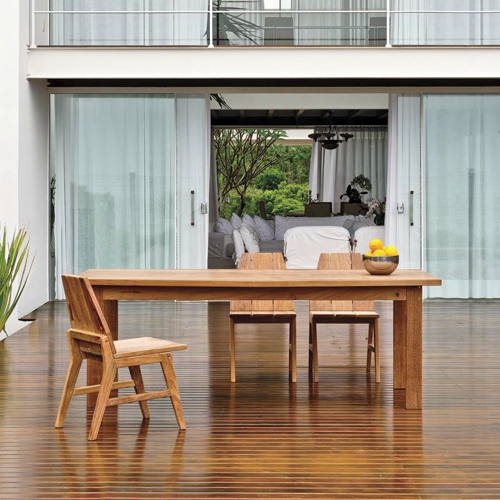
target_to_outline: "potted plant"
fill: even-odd
[[[26,285],[28,277],[30,273],[33,262],[29,257],[29,243],[26,232],[23,228],[15,231],[9,243],[7,236],[7,229],[4,225],[2,238],[0,240],[0,332],[4,331],[7,336],[6,325],[7,321],[15,309]]]
[[[355,176],[346,188],[346,192],[340,196],[341,201],[344,197],[348,197],[348,202],[341,202],[341,213],[345,215],[357,215],[366,213],[368,209],[368,205],[364,204],[361,197],[373,189],[372,188],[371,180],[362,174]]]
[[[385,201],[383,202],[377,199],[371,199],[368,203],[368,212],[366,213],[366,217],[369,218],[373,217],[376,226],[381,226],[385,224]]]

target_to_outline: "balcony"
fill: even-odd
[[[475,10],[467,10],[464,2],[457,7],[457,0],[419,0],[412,2],[401,0],[379,0],[348,2],[341,0],[311,0],[307,2],[294,0],[183,0],[175,3],[176,9],[171,11],[172,2],[167,0],[132,0],[126,3],[128,10],[120,10],[124,3],[114,0],[98,3],[87,0],[69,3],[65,0],[31,0],[30,47],[204,47],[208,48],[227,47],[326,47],[461,46],[500,46],[500,1],[496,6],[498,10],[487,10],[479,0]]]

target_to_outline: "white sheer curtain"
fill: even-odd
[[[421,95],[403,95],[391,94],[389,101],[389,151],[386,214],[385,218],[386,232],[386,243],[398,247],[400,258],[400,267],[404,269],[421,269],[421,211],[420,207],[421,163]],[[402,204],[403,210],[398,213],[397,204]]]
[[[56,298],[64,297],[60,277],[64,273],[75,274],[89,268],[142,268],[205,267],[207,252],[206,234],[207,220],[199,209],[201,201],[206,201],[208,164],[208,129],[205,96],[192,96],[174,99],[174,95],[59,94],[52,97],[52,113],[51,159],[56,180],[55,215],[56,281]],[[195,191],[194,215],[191,213],[191,190]],[[196,225],[191,225],[192,216]]]
[[[304,13],[294,14],[295,39],[297,45],[344,45],[348,44],[349,36],[349,30],[345,29],[349,23],[349,14],[343,14],[329,13],[327,14],[320,12],[326,10],[345,10],[346,6],[346,0],[309,0],[306,2],[303,0],[294,0],[292,3],[293,10],[299,10],[318,11],[318,13]]]
[[[498,28],[500,21],[500,14],[461,14],[447,13],[441,14],[421,13],[404,13],[394,14],[392,20],[392,43],[407,45],[487,45],[500,43],[500,32]],[[477,11],[500,10],[500,0],[425,0],[393,0],[392,9],[398,11],[430,11],[434,10],[443,11]]]
[[[385,240],[395,247],[399,248],[398,235],[398,213],[397,209],[398,197],[398,161],[397,157],[398,147],[398,94],[389,94],[389,101],[388,130],[388,160],[387,183],[387,192],[385,222]]]
[[[349,34],[350,45],[363,45],[369,43],[369,35],[370,19],[374,17],[385,17],[387,15],[382,11],[380,14],[372,13],[351,13],[349,16],[349,25],[351,27]],[[386,10],[387,0],[348,0],[347,8],[352,11],[361,11]]]
[[[124,268],[173,267],[175,262],[174,233],[175,182],[173,178],[175,129],[173,96],[135,96],[55,95],[53,99],[53,113],[54,135],[51,146],[52,159],[55,163],[56,189],[55,209],[56,213],[55,233],[56,249],[56,297],[62,297],[61,273],[78,273],[89,268]]]
[[[353,13],[321,13],[326,10],[351,11],[386,9],[386,0],[294,0],[292,4],[294,10],[320,11],[316,13],[304,13],[294,14],[296,33],[297,45],[363,45],[368,43],[370,18],[385,14]]]
[[[332,201],[334,212],[340,212],[340,196],[345,193],[345,189],[352,179],[358,175],[363,174],[371,180],[374,189],[364,197],[365,201],[372,197],[383,200],[386,196],[387,180],[387,128],[358,128],[352,129],[339,130],[340,133],[347,132],[354,133],[354,137],[334,150],[326,150],[318,143],[313,144],[309,185],[313,199],[319,194],[319,201]]]
[[[176,267],[181,268],[206,268],[208,252],[208,214],[201,211],[201,204],[205,203],[208,209],[208,203],[210,163],[210,109],[208,96],[204,96],[185,94],[176,94],[176,162],[177,184],[177,243],[178,251]]]
[[[312,147],[309,182],[309,188],[312,198],[318,201],[334,202],[334,191],[335,179],[337,168],[337,154],[336,150],[325,150],[317,141]]]
[[[442,278],[443,285],[427,292],[432,297],[485,298],[500,298],[500,238],[500,221],[497,211],[500,188],[500,171],[498,167],[500,155],[500,95],[427,95],[424,100],[425,132],[425,232],[426,266],[428,271]]]
[[[115,14],[52,14],[50,21],[50,45],[81,45],[85,46],[116,45],[207,45],[207,14],[197,13],[185,14]],[[208,10],[208,0],[51,0],[51,10],[62,11],[143,11],[147,10],[186,11]]]

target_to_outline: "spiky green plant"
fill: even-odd
[[[29,256],[29,242],[26,231],[22,229],[15,231],[10,242],[7,237],[7,229],[4,225],[3,231],[3,235],[0,242],[0,332],[3,331],[7,334],[5,327],[8,319],[14,310],[24,290],[32,267],[33,261]]]

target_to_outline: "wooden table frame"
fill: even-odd
[[[118,300],[243,300],[247,299],[302,300],[390,300],[394,303],[393,316],[394,356],[393,367],[394,389],[405,389],[406,409],[422,409],[422,286],[441,286],[441,280],[423,271],[415,270],[399,270],[388,276],[373,276],[364,271],[289,270],[258,271],[212,269],[208,270],[87,270],[81,274],[88,277],[99,301],[114,337],[118,340]],[[89,361],[87,378],[89,385],[100,383],[100,365]]]

